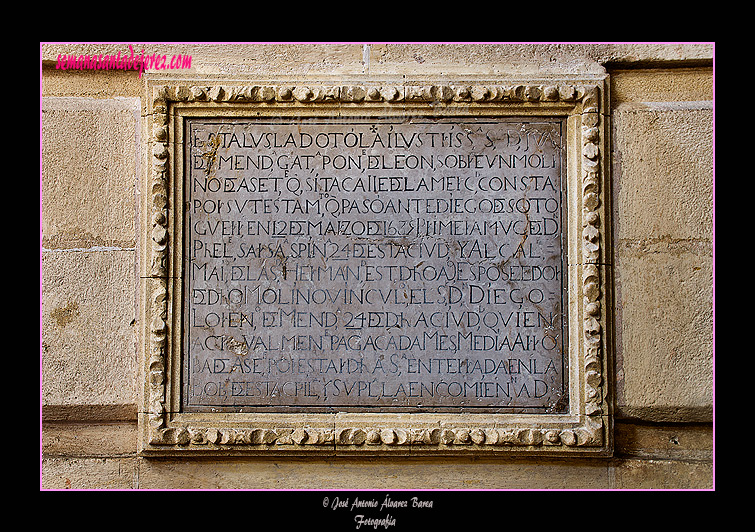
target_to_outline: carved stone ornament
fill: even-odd
[[[612,451],[612,420],[610,399],[611,313],[610,225],[608,202],[608,85],[606,77],[571,79],[485,82],[337,84],[318,83],[260,84],[235,80],[188,80],[146,77],[144,103],[144,173],[140,193],[140,349],[141,368],[140,453],[146,456],[175,455],[233,455],[288,456],[377,455],[384,454],[481,456],[519,454],[611,456]],[[275,118],[326,117],[513,117],[525,120],[546,117],[564,120],[565,242],[566,319],[569,333],[564,347],[568,361],[568,408],[565,412],[528,414],[460,410],[401,412],[351,409],[306,413],[291,411],[183,411],[181,399],[183,323],[184,204],[185,122],[189,117],[261,117]]]

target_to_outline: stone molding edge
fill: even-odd
[[[150,124],[148,181],[149,241],[147,277],[156,281],[147,288],[149,331],[146,358],[147,402],[147,444],[159,448],[206,448],[235,450],[260,447],[327,448],[387,447],[484,448],[498,447],[568,449],[608,448],[609,429],[606,390],[607,380],[604,374],[605,344],[604,280],[601,276],[601,243],[605,241],[599,211],[604,201],[601,185],[606,164],[602,162],[602,119],[606,112],[601,106],[601,86],[597,84],[564,83],[540,84],[389,85],[385,86],[304,84],[300,85],[178,84],[157,80],[157,84],[148,91],[147,114]],[[343,427],[256,428],[242,427],[169,426],[167,402],[169,339],[169,195],[170,191],[169,106],[183,102],[232,103],[401,103],[506,102],[532,104],[565,103],[580,108],[581,248],[582,341],[583,357],[581,392],[584,396],[583,422],[554,428],[538,426],[467,428]]]
[[[383,102],[390,103],[413,102],[556,102],[575,102],[584,98],[594,87],[566,83],[562,84],[520,84],[502,85],[480,84],[446,85],[320,85],[313,84],[291,85],[225,85],[221,84],[205,85],[164,85],[155,87],[152,96],[153,102],[255,102],[278,103],[286,102],[313,103],[356,103]]]

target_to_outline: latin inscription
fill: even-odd
[[[552,413],[566,409],[565,216],[562,122],[558,120],[436,119],[418,117],[410,119],[188,119],[185,134],[184,293],[182,367],[182,407],[185,411],[304,410],[450,411],[482,409],[505,412]]]

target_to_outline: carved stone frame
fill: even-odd
[[[145,169],[140,191],[139,336],[140,376],[139,451],[143,456],[188,455],[328,456],[337,455],[460,455],[479,456],[523,454],[611,456],[612,450],[612,418],[608,372],[612,339],[610,327],[611,291],[608,159],[608,77],[594,78],[480,82],[397,82],[257,84],[249,81],[146,78],[144,103]],[[341,413],[313,414],[285,413],[180,413],[182,258],[183,118],[193,116],[410,116],[563,117],[566,124],[566,162],[568,301],[569,412],[565,414]]]

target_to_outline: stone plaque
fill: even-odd
[[[410,118],[353,118],[339,119],[190,119],[186,121],[183,351],[184,411],[218,410],[329,411],[351,409],[389,411],[437,411],[450,410],[543,413],[565,412],[568,405],[565,300],[563,119]]]
[[[140,454],[147,455],[193,454],[290,455],[462,454],[471,456],[510,453],[610,455],[612,447],[609,378],[611,335],[610,202],[607,171],[607,85],[603,77],[520,83],[397,84],[351,85],[308,84],[264,85],[235,80],[185,80],[159,76],[146,79],[142,130],[148,133],[140,192],[139,291],[139,351],[141,366]]]

